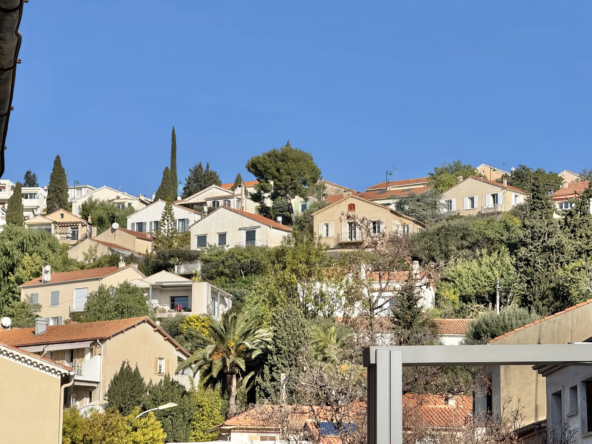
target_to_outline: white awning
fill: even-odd
[[[80,342],[66,343],[52,344],[48,344],[32,346],[24,347],[18,347],[25,351],[34,353],[44,351],[54,351],[74,349],[78,349],[90,347],[93,341],[84,341]]]
[[[99,383],[95,382],[78,380],[79,379],[75,379],[74,382],[74,386],[93,387],[98,387]]]

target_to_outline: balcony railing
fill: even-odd
[[[252,240],[239,242],[235,243],[236,248],[237,247],[254,246],[268,246],[269,244],[268,240],[264,239],[259,239],[255,240]]]
[[[349,231],[337,234],[336,239],[337,243],[343,244],[348,243],[361,243],[364,239],[364,235],[362,231]]]
[[[502,210],[502,205],[500,204],[493,204],[495,205],[491,205],[482,207],[481,212],[481,213],[485,214],[492,213],[501,212]]]

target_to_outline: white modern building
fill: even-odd
[[[158,229],[159,225],[166,202],[162,200],[158,200],[127,217],[127,229],[143,233],[150,233],[154,234]],[[175,220],[177,221],[177,229],[179,233],[183,233],[189,230],[190,225],[200,220],[201,216],[197,211],[172,203]]]
[[[24,209],[23,213],[25,220],[27,220],[39,215],[46,211],[47,201],[47,189],[40,187],[22,187],[21,191],[22,195],[22,201]],[[0,180],[0,207],[2,207],[6,210],[8,205],[8,201],[13,194],[16,184],[6,179],[4,180]]]
[[[116,189],[106,186],[91,190],[89,186],[84,186],[88,188],[77,188],[73,191],[83,193],[85,193],[75,197],[71,200],[72,206],[72,213],[79,216],[81,211],[82,204],[90,199],[108,202],[122,209],[129,207],[139,210],[147,206],[150,202],[143,196],[137,197]]]
[[[68,201],[71,202],[75,199],[82,197],[96,190],[96,188],[92,186],[88,185],[82,185],[76,184],[78,185],[69,186],[69,191],[68,189],[69,196]]]

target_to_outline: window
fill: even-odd
[[[32,293],[30,296],[30,303],[33,304],[38,304],[38,293]]]
[[[212,207],[214,208],[218,208],[220,206],[220,202],[218,201],[213,201],[212,203]]]
[[[178,219],[178,231],[179,233],[183,233],[187,231],[187,219]]]
[[[132,207],[132,203],[130,202],[128,203],[127,204],[128,209],[130,207]]]
[[[273,442],[277,441],[277,435],[260,434],[259,439],[260,442]]]
[[[326,237],[330,237],[330,225],[329,223],[325,223],[324,226],[324,236]]]
[[[357,235],[356,224],[352,222],[349,222],[348,225],[348,240],[353,241],[357,239]]]
[[[70,227],[69,232],[69,239],[72,240],[78,240],[79,238],[79,231],[78,227]]]
[[[552,394],[551,405],[551,424],[548,425],[549,428],[555,432],[556,436],[562,436],[563,414],[562,401],[562,397],[561,390],[557,392]]]
[[[371,230],[372,234],[376,235],[381,233],[381,222],[379,221],[371,221]]]
[[[185,312],[190,311],[189,304],[189,300],[188,296],[173,296],[172,295],[171,300],[170,308],[178,312]]]
[[[83,196],[82,195],[82,189],[76,189],[75,192],[77,197]]]
[[[89,404],[92,403],[93,397],[93,391],[89,390],[88,393],[88,400]]]
[[[498,193],[494,193],[489,195],[489,201],[491,206],[495,206],[498,205],[499,201],[499,195]]]
[[[125,209],[125,203],[119,203],[115,204],[115,205],[118,209],[123,210]]]
[[[59,291],[52,291],[51,293],[50,306],[58,306],[59,304]]]
[[[226,246],[226,237],[227,237],[226,233],[219,233],[218,236],[218,245],[221,246]]]
[[[60,213],[60,218],[63,219],[64,219],[64,213]]]
[[[0,192],[4,193],[5,191],[6,193],[6,187],[7,186],[4,185],[0,186]]]
[[[84,310],[87,300],[88,292],[88,288],[74,288],[73,303],[73,311],[79,312]]]
[[[145,222],[137,222],[136,225],[136,229],[135,231],[143,233],[145,232]]]
[[[444,204],[444,210],[447,211],[452,211],[453,208],[452,201],[450,198],[449,200],[445,200],[443,206]]]
[[[200,235],[198,236],[197,237],[197,247],[207,247],[207,235]]]
[[[157,373],[160,374],[164,374],[166,370],[166,363],[165,358],[160,358],[159,356],[157,364]]]
[[[348,211],[355,211],[355,204],[348,204]]]
[[[255,245],[256,243],[256,230],[249,230],[247,231],[246,232],[246,236],[245,241],[246,239],[246,245]]]
[[[578,407],[577,386],[573,386],[569,388],[569,406],[568,415],[572,415],[577,413],[578,411]]]
[[[37,193],[24,193],[23,195],[22,193],[22,198],[27,200],[31,200],[39,198]]]
[[[49,322],[48,325],[51,326],[62,325],[62,317],[60,316],[58,317],[53,317],[49,318]]]
[[[403,228],[403,234],[405,235],[409,235],[410,233],[410,226],[408,225],[404,225]]]
[[[231,207],[231,205],[230,200],[224,200],[223,202],[223,206],[226,207]]]
[[[567,201],[565,202],[560,202],[559,205],[559,209],[564,211],[568,211],[571,207],[571,203]]]
[[[153,225],[154,232],[158,231],[159,227],[159,221],[155,221],[154,220]]]
[[[307,209],[307,203],[305,202],[301,204],[301,206],[300,211],[303,212]]]
[[[476,208],[475,201],[475,197],[473,196],[468,198],[468,209],[472,209]]]

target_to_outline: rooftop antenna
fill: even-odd
[[[397,174],[397,170],[398,171],[400,170],[405,171],[405,169],[395,167],[394,165],[392,168],[393,169],[395,173],[394,176],[395,176],[394,185],[396,188],[396,184],[397,180],[396,178]]]
[[[391,172],[388,170],[386,170],[386,176],[385,185],[387,190],[389,190],[389,176],[392,176],[392,172]]]

